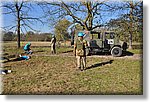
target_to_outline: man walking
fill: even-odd
[[[56,39],[55,35],[53,35],[51,41],[51,52],[52,54],[56,54],[56,49],[55,44],[56,46]]]
[[[83,39],[84,33],[80,32],[78,33],[78,37],[76,41],[75,40],[74,49],[74,53],[77,59],[77,65],[78,69],[80,69],[82,71],[86,69],[86,50],[85,50],[87,45],[87,41]]]

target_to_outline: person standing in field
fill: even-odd
[[[51,54],[56,54],[56,39],[55,35],[52,35],[51,44]]]
[[[30,54],[32,54],[33,53],[30,47],[31,45],[31,43],[29,41],[24,47],[24,49],[25,53]]]
[[[78,33],[78,37],[74,44],[74,53],[77,59],[77,68],[82,71],[86,69],[86,51],[87,41],[83,39],[84,33],[80,32]]]

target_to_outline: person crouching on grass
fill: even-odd
[[[74,46],[74,53],[77,59],[77,68],[82,71],[86,69],[86,51],[87,41],[83,39],[84,33],[80,32],[78,34],[78,39],[75,41]]]
[[[25,53],[30,54],[32,54],[33,53],[31,49],[30,50],[31,43],[29,41],[24,47],[24,49]]]

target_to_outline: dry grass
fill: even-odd
[[[52,57],[53,56],[49,57],[32,57],[32,59],[25,61],[8,62],[4,64],[4,68],[6,69],[10,69],[14,72],[10,73],[12,74],[4,75],[3,79],[4,85],[4,90],[3,94],[142,94],[142,69],[140,63],[142,62],[139,60],[127,60],[123,59],[121,60],[117,60],[115,59],[112,63],[112,64],[107,63],[111,59],[107,59],[91,58],[87,60],[89,69],[83,72],[79,71],[76,70],[76,65],[75,61],[76,59],[72,57],[56,57],[58,56]]]
[[[75,57],[51,56],[35,56],[33,55],[31,59],[26,61],[12,61],[4,63],[4,69],[11,69],[13,72],[9,74],[5,75],[0,75],[3,76],[3,82],[4,88],[3,94],[139,94],[143,94],[142,71],[142,60],[122,59],[118,59],[98,58],[94,58],[88,57],[87,60],[87,70],[83,71],[82,72],[76,69],[76,61]],[[22,52],[22,49],[18,50],[15,49],[17,48],[9,47],[4,47],[6,52],[10,55],[13,54]],[[34,48],[37,52],[33,53],[38,55],[42,54],[46,54],[50,53],[48,48],[44,48],[40,47],[42,48]],[[61,53],[65,50],[68,51],[72,49],[70,48],[60,48],[58,52]]]

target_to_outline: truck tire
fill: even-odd
[[[119,47],[113,47],[111,51],[111,55],[114,57],[118,57],[122,55],[122,49]]]

